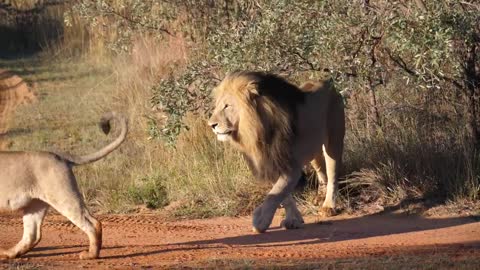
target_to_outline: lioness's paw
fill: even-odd
[[[337,215],[337,213],[335,209],[330,207],[322,207],[319,212],[320,215],[325,217],[329,217]]]
[[[272,222],[275,211],[271,211],[265,210],[263,206],[262,206],[255,208],[253,215],[253,231],[257,233],[262,233],[266,231]]]
[[[2,249],[0,249],[0,259],[13,259],[17,257],[17,254],[8,250]]]
[[[98,258],[98,254],[93,254],[88,251],[83,251],[79,254],[79,258],[82,260],[94,259]]]

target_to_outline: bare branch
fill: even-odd
[[[311,70],[318,71],[322,70],[321,69],[316,67],[314,67],[316,66],[312,63],[306,58],[299,53],[295,51],[292,51],[292,53],[300,58],[303,62],[309,66]]]
[[[116,16],[117,16],[131,23],[136,24],[148,29],[160,31],[165,33],[171,36],[175,37],[175,35],[173,34],[168,30],[164,28],[156,27],[151,26],[135,20],[124,15],[118,12],[116,12],[114,8],[107,3],[105,4],[109,7],[109,11],[105,12]]]
[[[393,56],[390,50],[386,50],[390,59],[399,67],[405,71],[407,73],[415,77],[418,77],[419,75],[417,72],[410,68],[408,66],[404,60],[401,57],[397,56]],[[444,75],[436,74],[439,78],[454,85],[458,90],[462,90],[463,91],[464,89],[461,83],[454,79],[446,76]]]
[[[415,0],[415,2],[416,6],[424,12],[427,12],[427,9],[423,1],[421,0]]]
[[[480,5],[475,3],[471,3],[466,1],[460,1],[460,3],[463,7],[463,5],[472,7],[478,10],[479,12],[480,10]]]
[[[417,77],[418,75],[415,71],[408,67],[404,60],[400,57],[398,56],[394,56],[389,49],[386,49],[386,51],[389,57],[396,65],[402,69],[407,73],[410,75]]]

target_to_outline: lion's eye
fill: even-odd
[[[225,104],[224,109],[226,109],[230,107],[228,104]]]

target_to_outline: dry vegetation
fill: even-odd
[[[429,15],[413,4],[388,5],[386,1],[371,1],[371,11],[362,11],[360,3],[347,4],[340,1],[323,6],[317,3],[318,12],[331,12],[344,4],[349,7],[347,14],[339,12],[328,19],[313,13],[310,1],[287,4],[250,1],[114,1],[79,1],[74,5],[57,5],[57,1],[31,1],[29,5],[20,5],[18,1],[1,1],[9,7],[2,12],[21,19],[23,12],[41,7],[31,21],[1,22],[0,34],[16,33],[13,43],[2,42],[0,46],[14,60],[0,60],[0,67],[17,73],[29,82],[37,82],[39,102],[18,111],[9,136],[10,149],[59,149],[79,153],[89,152],[105,142],[95,124],[102,112],[110,110],[121,111],[128,115],[131,127],[127,143],[104,161],[78,169],[78,177],[87,200],[101,211],[129,211],[143,205],[154,209],[176,202],[175,214],[200,217],[248,213],[264,191],[253,181],[238,153],[215,142],[204,122],[208,110],[210,89],[225,72],[235,69],[260,69],[279,73],[296,82],[309,78],[333,77],[345,96],[348,123],[341,199],[344,210],[357,210],[369,205],[388,206],[416,199],[441,203],[458,199],[477,200],[480,194],[478,146],[472,142],[468,105],[463,93],[438,74],[443,74],[461,82],[462,75],[455,73],[458,57],[451,50],[436,46],[442,42],[457,42],[453,27],[443,27],[434,17],[453,15],[458,24],[480,8],[473,2],[465,6],[468,11],[451,14],[434,4],[428,4]],[[410,44],[411,40],[400,40],[407,48],[399,46],[393,38],[377,43],[377,33],[391,34],[379,16],[387,17],[394,13],[398,15],[390,22],[408,25],[422,16],[428,17],[416,29],[437,27],[436,41],[425,34],[425,44]],[[313,190],[308,188],[298,195],[308,211]],[[17,57],[25,50],[36,54],[32,57]],[[34,22],[36,27],[27,33],[24,27]],[[457,5],[449,1],[441,1],[444,6]],[[291,41],[278,39],[279,33]],[[405,18],[397,18],[400,10]],[[384,14],[371,15],[375,10]],[[354,29],[348,23],[360,25]]]

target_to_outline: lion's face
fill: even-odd
[[[228,141],[234,139],[238,137],[239,113],[238,103],[233,95],[226,94],[221,97],[217,98],[214,110],[208,122],[208,124],[216,135],[219,141]]]

